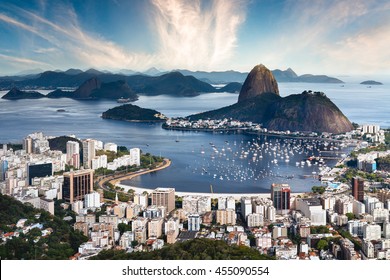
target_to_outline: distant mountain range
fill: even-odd
[[[124,69],[120,70],[120,73],[112,73],[108,71],[101,71],[94,69],[83,71],[79,69],[69,69],[65,71],[48,71],[37,73],[40,69],[34,69],[30,71],[25,71],[13,76],[6,76],[0,77],[0,89],[6,90],[15,87],[23,89],[31,89],[44,88],[55,89],[61,87],[68,87],[77,88],[86,81],[94,77],[105,83],[120,81],[118,80],[126,81],[131,89],[137,93],[154,94],[173,94],[181,96],[194,96],[201,92],[213,92],[217,91],[209,84],[225,84],[234,82],[234,88],[228,92],[234,92],[239,91],[237,83],[243,83],[248,74],[247,72],[229,71],[216,71],[210,72],[200,71],[178,70],[170,72],[162,72],[155,68],[151,68],[142,73]],[[315,75],[307,74],[299,76],[290,68],[286,70],[281,70],[277,69],[272,71],[277,82],[296,82],[319,83],[344,83],[341,80],[323,75]],[[160,90],[160,82],[164,83],[164,87]],[[158,92],[152,93],[151,91],[157,89]],[[173,93],[176,89],[180,93]]]

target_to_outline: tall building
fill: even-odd
[[[27,174],[28,184],[31,185],[32,181],[32,179],[36,177],[40,178],[41,177],[52,176],[53,174],[53,166],[52,162],[47,162],[45,163],[28,163],[27,170]]]
[[[153,218],[148,224],[148,236],[149,238],[153,237],[158,238],[162,235],[162,230],[164,219],[162,218]]]
[[[6,176],[5,176],[8,169],[8,161],[6,160],[0,160],[0,181],[4,181]]]
[[[241,197],[241,213],[244,219],[246,220],[246,217],[250,214],[252,213],[252,202],[250,197]]]
[[[364,181],[362,178],[358,177],[353,177],[351,182],[352,188],[352,196],[357,200],[361,202],[363,202],[364,198]]]
[[[188,231],[199,231],[200,229],[200,218],[199,214],[190,214],[188,217]]]
[[[92,160],[95,156],[95,141],[91,139],[87,139],[82,141],[83,151],[83,164],[84,168],[91,168],[91,162]]]
[[[289,212],[290,206],[290,197],[291,189],[289,185],[287,184],[272,184],[271,187],[271,199],[276,210],[277,215],[278,214],[286,214]]]
[[[101,205],[100,198],[100,194],[97,192],[92,192],[85,195],[84,205],[86,209],[87,208],[100,207]]]
[[[75,141],[68,141],[66,145],[66,160],[67,164],[72,166],[78,169],[80,168],[80,150],[79,143]]]
[[[62,195],[63,199],[71,203],[72,203],[76,200],[84,200],[85,195],[93,192],[93,175],[94,173],[92,169],[88,169],[84,170],[74,171],[64,173],[64,181],[62,189]]]
[[[33,140],[32,138],[28,136],[29,137],[24,138],[23,141],[23,148],[27,154],[31,154],[33,151]]]
[[[164,206],[167,210],[167,214],[168,213],[175,209],[175,189],[171,188],[156,188],[152,193],[152,205],[160,206]]]

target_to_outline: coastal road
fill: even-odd
[[[105,184],[110,183],[114,185],[124,180],[129,180],[137,176],[143,175],[149,173],[164,169],[170,166],[172,161],[168,160],[170,159],[164,158],[163,162],[159,164],[156,168],[152,169],[142,169],[138,171],[134,172],[130,172],[125,174],[117,174],[106,176],[100,176],[95,179],[95,183],[97,183],[99,188],[104,189],[102,190],[113,191],[109,188],[105,186],[107,185]]]

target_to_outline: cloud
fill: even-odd
[[[192,1],[170,0],[152,0],[154,11],[152,20],[159,40],[159,51],[158,55],[161,59],[161,63],[167,67],[172,66],[178,68],[201,69],[212,69],[226,63],[232,56],[236,47],[237,35],[239,27],[245,20],[245,10],[247,3],[246,1],[227,1],[217,0],[209,3],[197,0]]]
[[[245,8],[247,3],[245,0],[235,1],[216,0],[212,1],[150,0],[149,5],[151,29],[156,32],[156,51],[152,53],[132,52],[112,41],[106,39],[100,35],[85,31],[79,24],[77,14],[71,5],[60,4],[56,5],[56,13],[52,14],[50,19],[44,16],[42,12],[27,10],[14,5],[8,7],[12,12],[12,17],[4,14],[0,14],[0,20],[30,33],[44,40],[46,43],[34,45],[32,53],[39,55],[45,54],[52,64],[61,65],[60,67],[73,67],[77,65],[113,70],[127,68],[141,70],[154,66],[167,69],[178,68],[205,69],[211,69],[227,63],[228,59],[232,57],[236,46],[238,29],[245,18]],[[41,1],[40,5],[43,11],[47,6],[45,1]]]
[[[2,54],[0,54],[0,58],[13,62],[21,63],[22,64],[39,65],[46,65],[44,66],[50,65],[45,62],[38,61],[26,58],[22,58],[18,57],[10,56]]]
[[[291,66],[301,74],[309,72],[320,74],[326,73],[331,74],[355,74],[369,71],[373,73],[384,70],[388,71],[390,48],[390,19],[389,15],[390,3],[378,1],[355,0],[352,6],[349,0],[310,1],[294,1],[286,1],[284,9],[279,16],[283,19],[275,26],[278,36],[271,36],[266,44],[262,38],[258,40],[264,62],[276,67],[285,66]]]
[[[57,48],[37,48],[39,49],[35,49],[34,52],[40,54],[45,54],[55,52],[59,51],[58,50]]]

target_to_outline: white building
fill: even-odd
[[[304,216],[310,219],[311,221],[311,225],[315,226],[326,225],[326,212],[322,207],[319,200],[317,199],[305,199],[297,198],[296,201],[296,208],[297,210],[302,212]]]
[[[383,225],[383,237],[386,239],[390,239],[390,222],[385,222]]]
[[[85,208],[89,208],[100,207],[101,204],[100,199],[100,194],[97,192],[93,192],[89,194],[86,194],[84,198],[84,202]]]
[[[104,146],[104,150],[109,151],[111,151],[117,153],[117,144],[111,143],[105,143]]]
[[[367,224],[363,226],[363,239],[372,240],[379,240],[381,237],[381,229],[380,225],[374,224]]]
[[[80,150],[79,143],[75,141],[68,141],[66,145],[66,163],[69,165],[74,167],[78,169],[80,168]]]
[[[134,234],[135,233],[131,231],[127,231],[123,233],[120,239],[119,244],[122,248],[127,248],[131,247],[131,243],[135,240]]]
[[[83,151],[83,164],[84,168],[88,169],[91,168],[91,164],[92,160],[95,156],[95,141],[91,139],[87,139],[82,141]]]
[[[218,210],[231,209],[235,209],[235,201],[234,197],[218,197]]]
[[[375,208],[371,210],[371,215],[373,216],[375,224],[376,223],[381,223],[389,221],[389,211],[388,209],[380,208]]]
[[[135,193],[134,196],[134,203],[138,205],[140,205],[144,208],[148,207],[148,194],[146,193]]]
[[[348,221],[348,230],[351,235],[362,236],[363,236],[363,228],[367,223],[366,221],[358,220],[352,220]]]
[[[263,214],[257,213],[252,213],[248,215],[247,216],[247,223],[248,227],[256,227],[263,226],[264,224],[264,218]]]
[[[250,197],[241,197],[241,211],[242,215],[246,221],[247,216],[252,213],[252,202]]]

